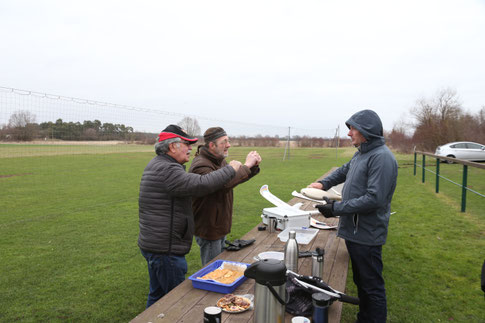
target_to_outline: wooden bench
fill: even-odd
[[[218,300],[223,294],[193,288],[190,280],[186,280],[150,307],[130,321],[135,323],[160,322],[201,322],[203,318],[203,311],[208,306],[214,306]],[[336,237],[336,230],[320,230],[316,237],[308,245],[300,245],[300,251],[314,250],[318,247],[325,247],[324,268],[323,279],[336,290],[345,291],[349,259],[344,240]],[[257,226],[241,238],[245,240],[256,239],[255,243],[238,251],[225,251],[213,260],[221,259],[249,263],[254,263],[253,257],[264,251],[283,251],[285,243],[281,242],[277,236],[280,232],[270,233],[263,231],[258,231]],[[222,322],[252,322],[254,311],[250,310],[239,314],[230,314],[222,312]],[[329,309],[329,323],[340,322],[342,306],[341,302],[335,301]],[[237,294],[254,294],[254,280],[248,279],[232,293]],[[311,257],[299,258],[299,274],[311,275]],[[298,198],[293,198],[288,203],[292,205],[299,202],[303,203],[302,210],[313,210],[314,202]],[[337,218],[326,219],[321,215],[314,215],[313,217],[330,225],[335,225],[339,222]],[[284,322],[291,322],[292,315],[286,313]],[[327,176],[333,169],[321,177]]]

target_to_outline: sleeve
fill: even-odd
[[[332,187],[341,183],[345,182],[350,165],[351,161],[349,161],[333,172],[328,176],[319,182],[323,185],[323,189],[326,191],[330,189]]]
[[[388,195],[393,193],[396,184],[397,170],[397,166],[394,160],[390,156],[383,154],[376,155],[369,159],[367,177],[367,186],[364,195],[354,198],[334,203],[334,212],[337,214],[343,214],[360,213],[364,214],[384,206],[389,202]]]
[[[253,166],[251,169],[244,165],[241,166],[231,181],[225,184],[223,188],[229,190],[235,187],[240,184],[245,182],[254,176],[258,174],[260,170],[259,166]],[[202,175],[208,174],[212,172],[216,171],[215,168],[211,167],[208,165],[196,165],[192,164],[189,172]]]
[[[169,194],[175,196],[202,196],[213,192],[221,188],[234,177],[236,173],[231,166],[226,166],[218,170],[201,174],[191,173],[187,173],[184,168],[174,164],[169,166],[164,173],[166,174],[164,179],[167,184]]]
[[[238,185],[247,181],[254,176],[258,174],[260,170],[259,166],[255,166],[251,168],[246,167],[248,166],[242,165],[239,169],[234,178],[228,183],[224,186],[224,188],[229,189],[231,189]]]

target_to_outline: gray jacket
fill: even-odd
[[[366,245],[382,245],[386,242],[391,205],[391,200],[396,186],[398,167],[395,157],[385,144],[382,134],[382,125],[378,116],[372,110],[363,110],[353,115],[346,123],[349,127],[353,126],[366,138],[368,142],[362,143],[352,159],[321,181],[326,190],[337,184],[345,182],[342,194],[342,202],[334,202],[334,214],[340,216],[338,236],[346,240]]]
[[[141,179],[139,199],[139,231],[138,246],[145,251],[161,254],[185,255],[190,251],[194,230],[194,222],[192,210],[192,196],[201,196],[212,192],[221,188],[235,176],[235,171],[230,165],[206,175],[187,173],[184,166],[180,164],[173,158],[164,154],[155,157],[149,162],[145,169]]]

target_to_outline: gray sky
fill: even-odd
[[[477,112],[485,103],[485,1],[472,0],[340,1],[226,1],[104,1],[100,0],[66,1],[2,0],[0,4],[0,86],[200,116],[206,118],[297,128],[322,129],[324,135],[338,126],[342,127],[351,114],[365,108],[372,108],[380,115],[386,130],[391,130],[394,124],[405,118],[418,99],[435,95],[438,90],[449,87],[456,90],[466,111]]]

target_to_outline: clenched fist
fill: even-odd
[[[245,165],[250,168],[259,164],[262,160],[261,156],[256,152],[258,151],[251,151],[247,156],[246,158]]]
[[[234,168],[233,169],[237,172],[241,166],[242,164],[242,163],[236,160],[231,160],[229,163],[230,166]]]

